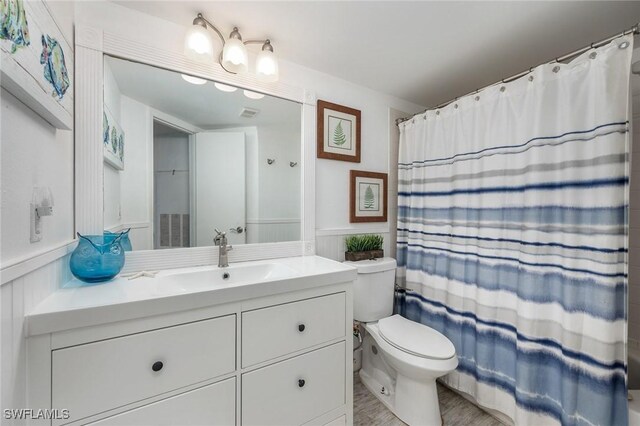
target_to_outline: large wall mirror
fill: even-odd
[[[301,240],[302,184],[301,134],[302,105],[296,102],[253,92],[114,57],[104,56],[104,107],[102,143],[104,150],[104,229],[113,232],[131,228],[130,237],[134,250],[212,246],[216,228],[226,232],[231,244],[269,243]]]

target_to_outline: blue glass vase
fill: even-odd
[[[114,239],[119,236],[121,237],[120,242],[125,252],[128,251],[132,251],[132,245],[129,237],[129,233],[131,229],[131,227],[125,231],[119,233],[115,233],[110,231],[104,231],[105,243],[109,242],[109,238]]]
[[[92,235],[82,235],[78,233],[78,245],[71,255],[70,262],[70,268],[73,275],[81,281],[89,283],[97,283],[110,280],[116,276],[123,268],[125,259],[124,250],[121,244],[122,233],[116,236]]]

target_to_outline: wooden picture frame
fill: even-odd
[[[350,170],[350,223],[369,222],[387,222],[388,200],[388,175],[384,173],[371,172],[355,170]]]
[[[321,100],[317,101],[317,158],[320,158],[360,163],[361,159],[361,111],[351,108]]]

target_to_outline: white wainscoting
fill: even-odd
[[[29,406],[26,395],[27,383],[27,372],[26,368],[27,356],[26,340],[24,334],[24,318],[33,308],[72,277],[68,266],[70,253],[41,267],[4,284],[0,288],[0,376],[2,377],[0,389],[0,406],[4,408],[39,408]]]

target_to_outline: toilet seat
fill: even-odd
[[[390,317],[384,318],[378,321],[378,328],[380,336],[388,343],[393,346],[402,351],[418,357],[437,360],[446,360],[455,357],[455,348],[450,340],[437,331],[427,326],[407,319],[397,314]]]

